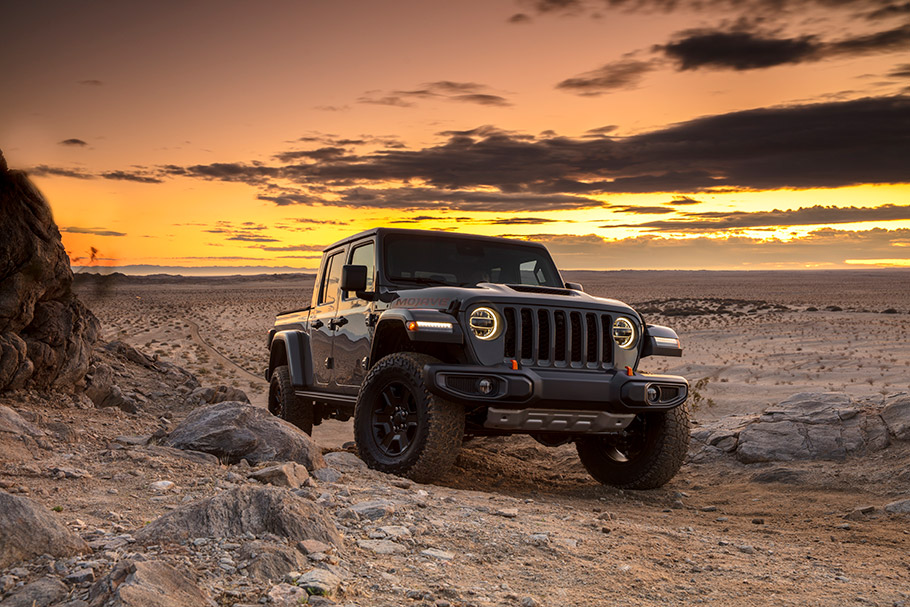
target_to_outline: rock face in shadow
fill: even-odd
[[[213,454],[228,463],[237,463],[242,458],[253,464],[271,461],[294,461],[303,465],[310,471],[326,466],[318,445],[307,435],[288,422],[274,416],[265,409],[241,402],[224,402],[195,410],[169,434],[163,443],[168,446]]]
[[[840,461],[851,455],[861,455],[885,449],[890,443],[888,419],[883,420],[880,406],[858,403],[849,396],[841,393],[799,393],[765,410],[760,416],[732,416],[700,427],[692,435],[695,458],[717,453],[732,453],[742,463],[781,462],[807,460]]]
[[[195,502],[164,515],[143,528],[135,535],[136,541],[142,544],[169,542],[177,543],[196,538],[235,538],[248,534],[255,536],[270,534],[293,541],[313,539],[339,546],[342,542],[340,535],[332,522],[326,517],[321,508],[287,490],[273,487],[242,487]]]
[[[60,557],[66,557],[91,552],[89,546],[79,537],[62,524],[44,507],[30,499],[16,496],[0,491],[0,569],[25,560],[44,554]]]
[[[0,391],[27,386],[69,388],[81,383],[88,369],[93,345],[99,333],[99,321],[75,296],[71,289],[73,278],[69,260],[48,204],[23,172],[9,170],[0,152],[0,292]]]

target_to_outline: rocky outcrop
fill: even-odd
[[[310,437],[291,424],[270,414],[266,409],[239,402],[225,402],[195,410],[166,437],[164,445],[213,454],[228,463],[236,463],[243,458],[252,464],[274,461],[294,461],[304,465],[310,471],[326,466],[320,450]]]
[[[910,441],[910,397],[903,395],[888,402],[881,413],[882,418],[887,425],[891,434],[894,439],[899,440]]]
[[[99,324],[94,315],[78,301],[71,289],[73,277],[69,261],[48,204],[23,172],[9,170],[0,152],[0,253],[0,391],[32,385],[39,388],[52,387],[69,389],[81,383],[88,369],[93,345],[98,336]]]
[[[910,399],[897,400],[883,407],[879,404],[855,402],[850,396],[840,393],[799,393],[768,409],[758,416],[731,416],[700,427],[692,433],[694,458],[701,458],[712,454],[731,453],[742,463],[777,462],[808,460],[843,460],[850,455],[859,455],[880,451],[888,446],[892,438],[899,439],[903,436],[905,415],[910,415]]]
[[[342,541],[334,525],[324,514],[321,508],[287,490],[274,487],[242,487],[206,499],[195,502],[166,514],[140,530],[135,536],[137,542],[146,544],[166,542],[179,543],[195,538],[234,538],[249,534],[256,536],[269,534],[295,541],[313,539],[340,546]]]
[[[49,554],[59,557],[65,557],[90,552],[89,546],[79,537],[58,521],[54,517],[47,509],[28,498],[14,496],[0,490],[0,570],[12,564],[44,554]]]
[[[127,559],[117,563],[111,572],[92,587],[90,594],[90,607],[214,607],[215,605],[209,594],[199,587],[189,573],[162,561],[152,560]]]

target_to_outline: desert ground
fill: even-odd
[[[696,420],[714,419],[734,413],[756,412],[792,394],[810,391],[840,391],[861,398],[910,390],[910,270],[847,270],[841,271],[759,272],[680,272],[662,271],[568,272],[565,278],[581,282],[588,293],[627,302],[643,313],[648,323],[671,326],[681,335],[684,357],[644,359],[642,370],[683,375],[699,388],[692,404]],[[87,280],[79,283],[79,294],[101,320],[105,340],[119,339],[195,372],[209,384],[230,383],[246,391],[254,403],[265,404],[267,385],[262,376],[269,358],[265,338],[277,312],[309,305],[313,283],[312,276],[274,276],[233,279],[133,279],[105,288]]]
[[[330,598],[311,597],[312,604],[452,607],[602,605],[906,605],[910,599],[910,515],[885,512],[883,505],[910,497],[910,441],[897,442],[882,451],[830,460],[744,464],[716,449],[708,456],[695,445],[680,473],[665,487],[650,491],[622,491],[600,486],[584,472],[571,445],[548,449],[525,437],[475,439],[465,444],[453,470],[434,485],[423,485],[356,467],[344,453],[351,426],[333,422],[316,427],[314,435],[341,478],[312,479],[297,492],[323,508],[345,538],[342,546],[310,559],[344,580]],[[694,429],[736,416],[753,415],[797,392],[844,392],[870,407],[910,390],[910,346],[906,337],[910,314],[910,271],[853,271],[845,272],[617,272],[568,274],[592,292],[638,305],[649,322],[673,326],[686,347],[682,359],[647,360],[643,369],[684,374],[696,388],[692,401]],[[146,439],[164,435],[194,408],[151,361],[138,366],[107,350],[102,354],[129,395],[140,403],[139,413],[91,408],[67,397],[21,392],[0,399],[43,432],[39,438],[1,443],[0,489],[37,500],[91,544],[94,555],[65,559],[39,557],[0,575],[2,607],[14,598],[16,587],[50,573],[66,580],[67,607],[83,607],[91,602],[90,588],[122,558],[147,558],[185,567],[220,606],[275,602],[276,585],[249,577],[256,561],[243,539],[201,538],[192,542],[139,547],[134,538],[148,522],[200,499],[252,485],[247,465],[206,462]],[[245,390],[255,404],[265,403],[265,337],[277,311],[306,305],[311,295],[312,276],[229,279],[132,279],[100,287],[92,280],[78,280],[76,290],[101,321],[104,341],[122,340],[152,358],[185,367],[205,386],[229,385]],[[174,484],[165,490],[151,488],[157,480]]]

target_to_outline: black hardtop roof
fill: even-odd
[[[544,245],[539,243],[506,238],[430,230],[425,230],[398,228],[379,227],[366,230],[335,242],[324,249],[325,252],[352,242],[376,235],[381,237],[389,235],[396,235],[431,236],[435,238],[453,238],[468,239],[492,242],[514,244],[546,249]]]

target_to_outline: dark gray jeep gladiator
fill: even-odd
[[[690,425],[685,404],[689,384],[683,377],[636,372],[642,356],[681,356],[679,340],[673,329],[646,324],[640,314],[621,302],[585,294],[581,285],[564,281],[544,245],[500,238],[379,227],[329,245],[322,258],[310,307],[280,313],[268,337],[269,410],[308,433],[324,419],[353,420],[357,454],[372,468],[426,482],[445,474],[456,458],[463,441],[474,436],[528,434],[547,447],[574,442],[582,464],[598,482],[618,487],[642,489],[662,486],[676,474],[687,452]]]

